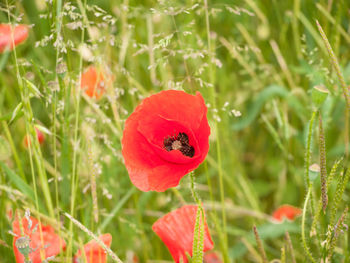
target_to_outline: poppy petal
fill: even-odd
[[[180,208],[167,214],[155,222],[152,227],[153,231],[158,235],[168,248],[175,262],[178,263],[182,259],[184,263],[188,263],[186,253],[192,256],[192,250],[194,230],[198,206],[188,205]],[[213,243],[206,222],[204,222],[205,226],[204,231],[204,245],[203,250],[204,252],[213,248]]]
[[[43,144],[45,140],[45,136],[44,135],[39,129],[35,127],[35,131],[36,133],[37,139],[40,145],[42,145]],[[28,148],[28,147],[31,143],[30,136],[26,135],[24,138],[23,143],[24,147],[27,148]]]
[[[27,39],[28,35],[28,26],[24,25],[19,25],[14,27],[14,30],[12,25],[6,24],[0,24],[0,53],[4,51],[6,48],[13,49],[13,44],[17,45],[21,43]]]
[[[205,254],[203,259],[203,263],[221,263],[223,262],[220,257],[218,253],[216,252],[210,252]]]
[[[282,222],[286,217],[289,220],[293,220],[302,213],[302,209],[289,205],[286,204],[279,207],[279,208],[274,211],[273,216],[274,220],[278,222]]]
[[[102,71],[99,71],[96,67],[92,66],[91,66],[82,74],[81,79],[81,84],[80,82],[81,89],[83,89],[86,95],[87,95],[91,98],[100,99],[104,93],[106,89],[107,84],[106,81],[105,76]]]
[[[195,96],[188,94],[182,91],[172,90],[166,90],[158,93],[145,99],[142,103],[142,107],[144,111],[149,113],[153,115],[157,114],[168,120],[175,120],[180,123],[192,130],[197,131],[200,123],[206,113],[206,107],[202,96],[198,91]]]
[[[77,258],[87,259],[87,263],[103,263],[107,262],[107,255],[103,248],[94,240],[92,240],[85,245],[84,246],[83,251],[85,252],[85,256],[83,255],[81,250],[78,251],[74,258],[74,262],[79,262]],[[99,238],[107,247],[111,247],[112,238],[111,234],[108,233],[103,235],[99,236]]]
[[[173,120],[167,120],[160,116],[155,116],[152,118],[145,118],[139,121],[138,130],[153,147],[153,150],[156,151],[159,156],[165,160],[174,163],[186,163],[193,162],[194,159],[199,157],[201,153],[198,143],[192,131],[185,127],[179,123]],[[168,137],[170,133],[171,134],[176,135],[182,132],[187,134],[189,138],[189,144],[194,147],[195,154],[192,158],[184,155],[178,150],[169,151],[165,150],[164,145],[164,138]]]

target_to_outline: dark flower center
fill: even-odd
[[[189,139],[187,134],[182,132],[177,135],[178,136],[166,137],[163,142],[164,146],[164,147],[167,151],[178,150],[184,155],[192,158],[194,156],[195,152],[194,147],[189,144]]]

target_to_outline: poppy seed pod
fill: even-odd
[[[312,100],[314,104],[317,108],[321,107],[325,100],[327,99],[329,92],[323,85],[317,85],[319,86],[314,86],[312,89]]]

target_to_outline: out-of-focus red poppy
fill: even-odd
[[[284,218],[287,218],[289,220],[293,220],[302,213],[302,209],[289,205],[286,204],[281,206],[278,209],[274,211],[273,216],[274,220],[278,222],[282,222]]]
[[[45,137],[43,133],[37,128],[35,128],[36,133],[37,137],[37,139],[40,145],[42,145],[44,143]],[[27,147],[31,144],[30,137],[30,136],[26,135],[24,138],[23,143],[26,148],[29,148]]]
[[[221,263],[223,262],[220,257],[218,253],[216,252],[210,252],[205,254],[203,259],[203,263]]]
[[[13,26],[8,24],[0,24],[0,53],[4,51],[8,48],[8,49],[12,50],[14,46],[19,44],[26,40],[28,36],[28,26],[24,25]]]
[[[24,242],[19,242],[25,238],[29,237],[29,247],[22,247],[20,248],[32,252],[28,254],[32,263],[40,263],[46,258],[58,255],[61,251],[65,249],[66,245],[65,241],[58,236],[55,232],[53,227],[49,225],[41,225],[40,227],[38,220],[30,216],[31,223],[28,222],[27,218],[22,218],[22,224],[24,235],[21,235],[21,228],[19,220],[17,218],[13,223],[13,231],[17,236],[14,237],[13,244],[13,248],[16,260],[16,263],[24,263],[25,261],[24,255],[19,251],[18,244]],[[19,240],[19,241],[16,247],[16,241]],[[41,252],[43,256],[43,259],[41,257]]]
[[[93,66],[91,66],[82,74],[81,78],[81,82],[80,86],[84,91],[90,98],[100,99],[106,90],[107,86],[110,85],[111,82],[113,78],[108,76],[101,70],[100,70]]]
[[[194,96],[181,91],[167,90],[158,93],[147,98],[139,105],[126,121],[122,141],[122,152],[127,170],[133,184],[142,191],[149,191],[151,190],[159,192],[178,185],[180,180],[183,176],[197,168],[201,162],[205,159],[209,149],[209,139],[210,129],[207,118],[207,108],[203,98],[198,91]]]
[[[131,262],[136,263],[140,262],[139,259],[139,258],[135,252],[131,250],[128,250],[126,253],[126,257],[125,261],[127,262]]]
[[[186,255],[187,252],[192,257],[192,251],[194,231],[195,224],[196,218],[197,206],[192,205],[188,205],[180,208],[167,214],[155,222],[152,227],[153,231],[158,235],[168,248],[175,262],[178,263],[181,259],[184,263],[188,262]],[[213,248],[213,243],[206,222],[205,221],[204,234],[204,246],[203,250],[204,252]]]
[[[85,252],[85,257],[80,249],[77,253],[74,258],[74,263],[84,262],[85,258],[87,263],[103,263],[107,262],[107,255],[103,248],[94,240],[91,240],[91,241],[84,245],[83,251]],[[108,247],[112,246],[111,245],[112,240],[112,236],[108,233],[103,235],[102,235],[98,238]]]
[[[6,211],[6,215],[9,221],[12,221],[13,215],[13,211],[11,207],[7,207]]]

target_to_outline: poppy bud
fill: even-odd
[[[37,128],[35,126],[36,136],[37,134],[37,139],[40,145],[42,145],[44,143],[45,137],[43,133]],[[31,136],[27,135],[24,138],[23,143],[26,149],[31,144],[30,137]]]
[[[312,100],[314,104],[317,108],[320,108],[326,99],[329,93],[329,91],[324,87],[326,86],[321,85],[317,85],[312,88]]]

